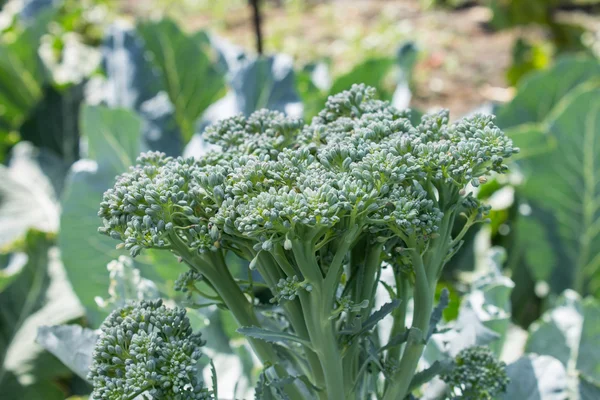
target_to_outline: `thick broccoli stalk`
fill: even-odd
[[[177,255],[213,289],[215,298],[220,298],[242,326],[261,327],[256,308],[244,291],[248,285],[233,278],[224,259],[229,251],[248,261],[261,275],[288,319],[290,332],[303,344],[276,351],[277,346],[256,338],[249,339],[258,357],[282,379],[291,371],[305,374],[312,385],[286,379],[286,393],[293,399],[306,398],[306,389],[320,399],[362,398],[364,392],[376,390],[377,369],[390,371],[382,397],[387,400],[402,399],[407,395],[428,335],[435,288],[445,262],[460,248],[462,238],[472,225],[482,221],[487,211],[467,190],[482,183],[491,172],[505,172],[504,160],[519,150],[493,123],[493,117],[478,115],[451,124],[445,111],[424,116],[418,126],[411,125],[409,111],[398,111],[388,103],[374,99],[375,90],[356,84],[352,89],[329,98],[323,111],[308,126],[277,112],[261,110],[247,118],[237,116],[208,127],[205,138],[223,148],[198,160],[167,157],[159,153],[142,154],[135,167],[118,178],[114,188],[105,193],[99,213],[103,223],[100,231],[118,240],[134,256],[147,248],[165,249]],[[394,269],[397,286],[388,290],[395,301],[391,309],[394,320],[391,339],[407,337],[405,346],[392,345],[383,350],[385,366],[364,367],[365,355],[372,344],[370,328],[360,328],[369,320],[381,271],[386,264]],[[406,328],[406,305],[414,297],[413,326]],[[454,223],[461,214],[465,218],[459,235],[452,236]]]
[[[475,400],[490,400],[506,390],[509,380],[506,371],[506,364],[498,360],[494,355],[489,348],[481,346],[475,346],[460,351],[455,358],[454,366],[449,372],[445,373],[440,376],[450,387],[450,399]]]
[[[187,400],[210,399],[211,393],[203,386],[197,364],[202,355],[200,348],[204,343],[199,334],[193,333],[184,309],[170,309],[162,305],[162,301],[144,301],[137,303],[133,303],[113,311],[101,326],[101,333],[93,354],[93,362],[88,377],[94,386],[93,399],[118,400],[133,399],[142,394],[159,399]]]

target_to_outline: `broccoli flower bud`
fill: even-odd
[[[94,386],[93,397],[97,399],[132,399],[144,393],[154,398],[165,398],[187,400],[211,398],[210,394],[201,381],[197,363],[202,355],[200,348],[204,343],[200,335],[193,333],[184,309],[168,309],[159,300],[133,303],[112,312],[101,327],[101,333],[93,354],[93,360],[88,377]]]
[[[505,391],[509,381],[506,371],[506,364],[498,360],[494,355],[489,348],[482,346],[475,346],[461,350],[455,358],[455,365],[449,372],[439,376],[449,385],[451,398],[455,399],[474,400],[491,400],[501,393]]]
[[[187,294],[188,298],[192,296],[192,291],[196,283],[204,280],[204,276],[200,273],[192,270],[189,270],[179,275],[179,276],[174,283],[174,291],[180,291]]]
[[[275,297],[270,300],[271,303],[280,303],[287,300],[294,300],[299,294],[299,292],[303,290],[307,292],[312,292],[312,285],[304,281],[300,281],[297,275],[292,276],[294,277],[289,277],[280,279],[277,284],[276,289]]]

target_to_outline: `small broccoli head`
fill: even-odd
[[[133,303],[112,312],[101,327],[101,334],[94,351],[92,364],[88,377],[94,387],[93,398],[106,400],[132,399],[144,392],[154,398],[164,398],[184,400],[209,399],[211,395],[200,380],[197,363],[202,355],[200,348],[204,343],[199,334],[194,334],[184,309],[168,309],[160,300]]]
[[[200,273],[192,270],[189,270],[179,275],[174,284],[174,291],[180,291],[187,294],[187,297],[190,298],[194,289],[196,283],[204,280],[204,276]]]
[[[490,400],[494,398],[499,394],[505,391],[509,381],[506,371],[506,364],[498,360],[494,355],[489,348],[482,346],[475,346],[460,351],[455,358],[455,367],[449,372],[440,376],[450,387],[450,395],[452,399],[475,400]]]

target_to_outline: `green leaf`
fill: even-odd
[[[409,331],[407,328],[407,330],[390,338],[387,344],[379,349],[379,352],[398,346],[405,343],[408,339]]]
[[[165,91],[165,87],[160,70],[156,69],[146,55],[144,43],[137,31],[124,27],[120,24],[114,24],[109,27],[102,46],[103,59],[102,63],[105,79],[101,81],[98,88],[93,93],[96,102],[100,101],[111,107],[120,107],[136,111],[143,121],[142,129],[143,143],[142,150],[159,150],[171,156],[180,156],[183,146],[181,133],[176,121],[174,106]]]
[[[439,375],[447,372],[451,370],[454,365],[453,360],[437,360],[427,368],[416,373],[413,377],[410,383],[410,387],[409,392],[410,392],[428,382],[434,378]]]
[[[22,270],[27,261],[27,256],[23,253],[14,253],[4,254],[0,253],[0,293],[15,279],[16,279]]]
[[[396,64],[395,58],[370,58],[357,65],[349,72],[336,78],[333,83],[329,93],[333,94],[341,92],[345,90],[349,90],[354,83],[364,83],[365,85],[374,87],[384,98],[389,99],[393,90],[393,84],[391,90],[389,90],[386,79],[392,69]]]
[[[507,374],[510,380],[507,390],[501,397],[502,400],[563,400],[567,398],[567,373],[563,365],[557,360],[549,356],[531,354],[521,358],[507,367]]]
[[[441,292],[438,304],[433,310],[430,319],[430,325],[429,330],[427,334],[426,339],[427,340],[435,333],[438,324],[441,320],[443,315],[443,311],[448,307],[449,301],[449,293],[448,289],[444,288]]]
[[[580,377],[579,382],[578,390],[579,394],[579,400],[595,400],[600,398],[600,385],[596,383],[589,382],[585,377]]]
[[[575,380],[569,387],[588,391],[594,385],[600,388],[600,352],[597,345],[600,341],[600,332],[598,328],[600,324],[600,303],[591,297],[582,301],[578,294],[568,289],[557,301],[554,307],[546,313],[529,328],[530,335],[526,344],[525,351],[542,355],[549,355],[560,361],[567,370],[570,380]],[[586,382],[579,382],[580,377]]]
[[[218,399],[218,387],[217,374],[215,366],[212,360],[210,362],[211,375],[212,389],[213,398]]]
[[[296,72],[296,89],[302,101],[304,108],[304,118],[308,123],[324,107],[328,91],[331,83],[327,64],[323,62],[308,64]]]
[[[48,21],[46,18],[41,18],[25,30],[17,35],[16,40],[10,43],[0,43],[0,104],[2,104],[3,111],[0,117],[0,132],[8,132],[19,127],[28,113],[42,97],[43,93],[42,88],[46,78],[42,62],[38,54],[40,37]]]
[[[514,156],[513,161],[516,161],[545,154],[555,149],[556,147],[556,142],[544,132],[543,127],[537,124],[528,123],[511,128],[506,129],[505,133],[513,142],[514,146],[519,147],[520,152]]]
[[[548,222],[537,219],[545,225],[546,235],[530,238],[532,240],[543,240],[547,237],[556,237],[547,245],[536,245],[535,248],[551,248],[556,268],[569,267],[563,271],[554,271],[560,274],[560,279],[555,278],[552,287],[556,293],[568,287],[574,288],[581,293],[600,291],[600,279],[594,279],[595,273],[600,270],[600,210],[598,206],[600,199],[600,187],[597,183],[600,176],[600,163],[597,156],[600,152],[600,88],[584,86],[565,97],[543,123],[544,132],[548,139],[556,143],[551,150],[521,160],[521,164],[526,180],[519,190],[534,207],[539,207]]]
[[[597,387],[600,387],[600,349],[598,345],[600,342],[600,302],[593,298],[587,298],[583,300],[583,308],[582,312],[584,317],[579,344],[578,356],[576,363],[577,368],[586,378],[586,380],[593,381]]]
[[[98,164],[90,160],[80,160],[73,165],[67,179],[62,201],[63,211],[61,215],[61,229],[59,233],[58,240],[66,270],[75,292],[86,309],[91,326],[98,327],[107,313],[100,311],[95,300],[95,296],[106,296],[109,283],[109,275],[106,267],[108,262],[125,253],[115,249],[116,242],[109,238],[98,233],[97,229],[100,222],[97,216],[98,207],[104,191],[108,189],[114,178],[114,173],[99,169]]]
[[[69,377],[69,371],[52,356],[44,352],[42,348],[34,343],[37,331],[37,327],[45,323],[56,324],[67,322],[80,317],[83,311],[71,289],[59,257],[58,250],[54,248],[46,234],[30,230],[25,239],[24,248],[28,260],[20,272],[0,294],[0,398],[55,399],[58,391],[52,382],[59,377]],[[47,389],[47,394],[39,392]]]
[[[8,167],[0,165],[0,247],[6,246],[22,236],[30,228],[48,232],[57,232],[59,223],[59,207],[54,188],[46,173],[50,174],[56,168],[61,170],[58,174],[62,174],[62,166],[61,161],[42,151],[34,148],[30,143],[22,142],[13,147],[11,162]],[[40,159],[45,155],[47,156],[45,162]]]
[[[24,121],[20,129],[22,139],[32,142],[38,148],[50,151],[69,165],[79,159],[79,112],[84,94],[84,85],[80,84],[61,90],[48,86],[43,89],[43,96]]]
[[[38,330],[36,341],[55,356],[80,377],[85,380],[92,362],[92,354],[99,335],[95,331],[76,325],[60,325],[56,326],[40,326]]]
[[[235,95],[237,108],[236,113],[241,112],[247,115],[262,108],[266,108],[281,111],[290,114],[299,114],[301,107],[300,100],[295,90],[295,77],[292,60],[287,56],[281,55],[266,57],[260,57],[246,64],[235,73],[231,80],[231,86]],[[297,110],[292,109],[295,105]]]
[[[345,328],[339,332],[339,334],[357,336],[363,334],[376,326],[378,322],[391,313],[400,305],[400,300],[395,299],[390,302],[384,304],[376,311],[372,314],[363,322],[361,316],[357,315]]]
[[[513,100],[499,110],[496,122],[500,127],[504,129],[527,123],[541,123],[567,94],[581,85],[587,83],[600,81],[600,63],[595,59],[583,57],[566,57],[557,61],[555,65],[550,69],[533,74],[525,78],[518,87],[517,94]]]
[[[520,244],[523,249],[523,256],[531,274],[535,281],[549,281],[551,277],[553,269],[558,265],[558,260],[552,248],[551,243],[550,231],[539,219],[529,218],[518,218],[517,223],[517,228],[519,235]]]
[[[96,161],[101,169],[114,175],[125,172],[135,161],[140,152],[140,135],[142,122],[140,118],[130,111],[123,109],[112,109],[102,106],[84,106],[82,110],[81,123],[81,129],[88,141],[88,158]]]
[[[88,153],[94,160],[81,160],[73,164],[66,185],[62,201],[61,229],[59,235],[59,241],[66,270],[76,293],[86,308],[93,327],[99,325],[102,321],[106,313],[99,310],[94,297],[106,295],[109,282],[106,266],[110,261],[125,253],[115,249],[116,241],[97,233],[100,222],[96,214],[103,194],[112,184],[116,175],[126,171],[135,160],[139,152],[141,122],[137,116],[130,111],[99,106],[86,106],[82,111],[81,131],[88,141]]]
[[[186,35],[172,20],[164,19],[157,22],[144,22],[138,25],[138,31],[144,40],[146,48],[151,55],[155,66],[160,70],[166,91],[175,107],[176,119],[186,141],[190,139],[194,132],[196,121],[207,108],[224,93],[224,78],[222,73],[218,71],[213,62],[194,37]]]
[[[401,302],[397,299],[395,299],[390,302],[384,304],[376,311],[372,314],[367,319],[362,325],[361,329],[358,334],[361,334],[368,331],[376,326],[378,322],[398,308]]]
[[[252,326],[253,327],[242,327],[236,330],[238,332],[249,337],[266,341],[271,343],[290,342],[294,342],[299,343],[310,348],[311,346],[309,342],[298,337],[294,335],[284,332],[278,332],[260,328]]]

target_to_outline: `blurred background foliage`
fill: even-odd
[[[231,393],[246,393],[256,375],[251,353],[237,332],[232,318],[205,300],[188,298],[172,289],[175,279],[185,268],[174,258],[150,251],[132,261],[108,239],[96,234],[98,205],[103,191],[134,162],[140,151],[159,150],[171,155],[199,156],[206,151],[200,135],[205,127],[218,119],[267,107],[310,120],[329,96],[360,82],[376,87],[381,97],[400,108],[411,107],[416,124],[423,112],[448,107],[454,118],[477,111],[497,114],[497,120],[522,150],[508,175],[494,177],[476,193],[491,205],[490,223],[469,234],[462,249],[446,268],[443,284],[450,288],[450,306],[443,314],[447,320],[459,319],[471,295],[479,291],[505,314],[486,317],[486,323],[504,337],[509,327],[532,334],[527,345],[538,353],[555,356],[571,369],[575,364],[543,348],[545,329],[555,333],[563,328],[546,326],[556,309],[568,309],[578,322],[589,314],[588,328],[597,319],[597,301],[581,297],[600,297],[600,165],[596,156],[600,151],[600,2],[592,0],[365,0],[357,2],[304,0],[259,1],[262,56],[257,54],[256,15],[247,0],[127,0],[0,0],[0,265],[0,399],[57,399],[89,393],[87,384],[34,343],[38,326],[72,322],[95,329],[111,309],[130,299],[163,296],[190,308],[194,325],[210,338],[207,353],[214,359],[220,379],[240,381]],[[496,272],[515,281],[477,284],[474,278],[489,269],[488,253],[493,246],[504,247],[506,256],[494,262]],[[576,363],[586,375],[586,390],[600,390],[600,377]],[[248,279],[247,265],[238,260],[236,277]],[[546,325],[534,322],[543,315]]]

